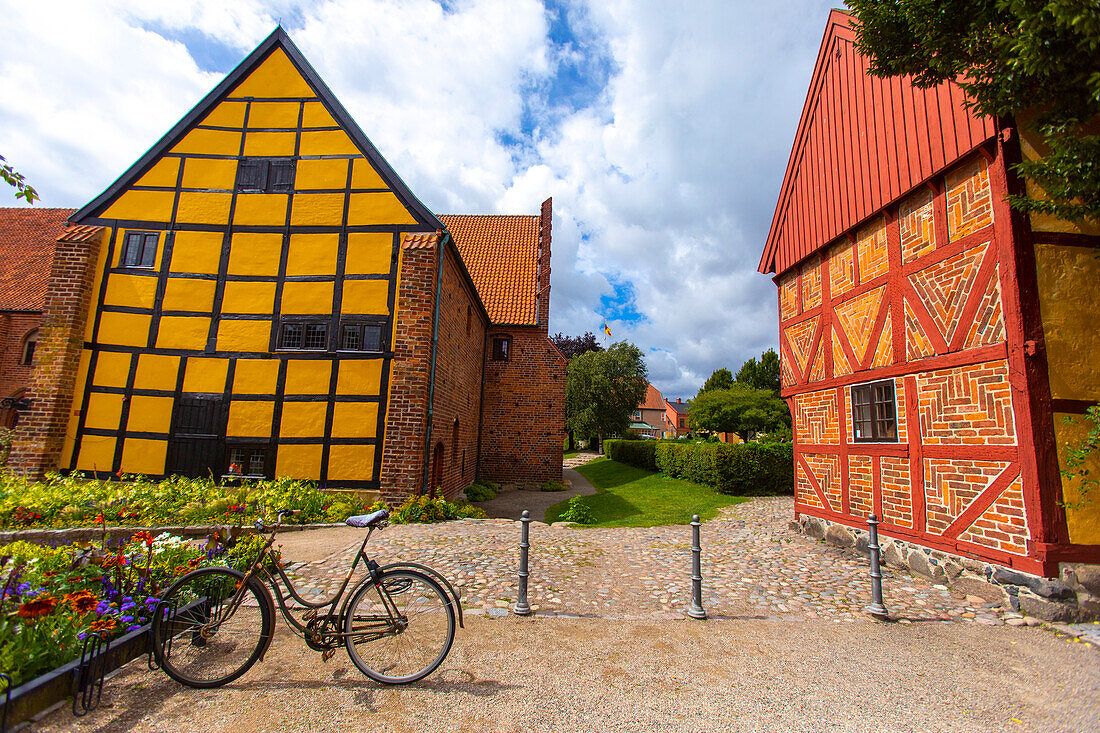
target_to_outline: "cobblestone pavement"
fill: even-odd
[[[563,467],[567,469],[575,468],[602,457],[603,455],[595,452],[581,451],[574,456],[563,460]]]
[[[867,560],[791,531],[787,526],[794,513],[791,497],[757,498],[725,509],[702,527],[704,607],[712,617],[739,618],[818,619],[841,623],[867,618],[862,609],[870,602]],[[538,614],[619,619],[655,619],[680,617],[689,600],[690,528],[686,526],[605,529],[531,523],[529,602]],[[504,616],[516,598],[519,523],[504,519],[454,521],[442,524],[392,526],[373,537],[367,551],[381,563],[403,560],[425,563],[443,573],[459,590],[465,608],[470,615]],[[999,626],[1006,618],[980,598],[953,595],[947,588],[893,569],[884,569],[885,602],[892,616],[906,623],[916,621],[956,621]],[[333,546],[340,548],[324,558],[292,568],[298,586],[317,596],[329,594],[340,584],[360,540],[345,530],[318,530],[315,534],[333,532]],[[285,560],[295,560],[289,549]]]

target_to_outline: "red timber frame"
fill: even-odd
[[[903,263],[898,200],[878,213],[886,220],[887,270],[835,296],[830,291],[830,254],[844,245],[835,242],[774,279],[780,287],[780,348],[786,374],[783,394],[795,418],[795,469],[812,491],[811,504],[796,490],[795,511],[865,529],[865,513],[853,512],[849,458],[859,456],[871,464],[871,510],[884,520],[879,529],[883,534],[931,548],[1045,575],[1057,574],[1057,562],[1100,557],[1100,548],[1069,545],[1053,434],[1053,415],[1042,338],[1033,250],[1027,220],[1009,209],[1004,193],[1019,190],[1006,167],[1006,157],[1019,151],[1004,142],[1012,136],[1010,130],[977,149],[987,166],[993,222],[949,241],[948,192],[943,170],[923,184],[931,190],[936,248]],[[918,381],[930,372],[985,365],[1008,373],[1012,430],[995,438],[928,437],[928,406],[922,410]],[[954,328],[945,335],[917,291],[910,276],[987,244],[965,301],[956,304]],[[854,443],[845,391],[851,385],[890,378],[897,382],[897,424],[905,430],[897,443]],[[927,522],[925,458],[1003,463],[1003,467],[955,512],[938,510],[934,529]],[[980,544],[962,537],[1018,478],[1022,484],[1023,512],[1027,527],[1026,542]],[[796,397],[813,394],[823,400],[834,399],[838,434],[812,443],[799,436]],[[883,459],[908,464],[911,527],[883,515]],[[983,305],[990,279],[998,277],[1004,328],[1002,340],[967,347],[967,339]],[[871,332],[864,349],[847,336],[836,309],[882,287],[877,313],[864,319]],[[814,454],[836,457],[839,464],[839,502],[834,489],[832,499],[806,458]],[[907,359],[906,310],[924,330],[931,352],[910,363]],[[820,304],[803,312],[804,276],[817,266],[820,273]],[[783,284],[797,276],[797,315],[783,319]],[[807,325],[797,350],[788,339],[787,328],[812,319],[817,321],[810,339]],[[851,374],[834,374],[833,340],[852,368]],[[860,266],[854,229],[838,241],[850,243],[853,275]],[[892,360],[883,365],[882,332],[890,322]],[[871,368],[878,352],[880,366]]]

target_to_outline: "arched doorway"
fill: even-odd
[[[441,487],[443,482],[444,451],[445,451],[443,442],[438,442],[435,447],[433,453],[431,475],[431,480],[429,488],[429,492],[433,492],[437,487]]]

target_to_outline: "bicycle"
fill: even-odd
[[[254,527],[260,534],[271,533],[247,573],[224,567],[205,567],[187,573],[168,588],[154,610],[151,644],[156,662],[174,681],[196,688],[215,688],[239,678],[266,655],[274,636],[276,602],[290,629],[327,662],[342,643],[355,666],[370,679],[383,684],[406,684],[420,680],[437,669],[447,655],[454,640],[456,620],[463,627],[461,603],[452,585],[440,573],[417,563],[399,562],[381,567],[367,556],[365,548],[373,532],[387,526],[388,510],[347,518],[346,525],[369,530],[340,588],[332,598],[317,602],[306,601],[297,591],[272,548],[283,518],[298,512],[280,510],[274,526],[257,519]],[[345,594],[360,560],[370,573]],[[288,606],[290,597],[307,610],[299,621]]]

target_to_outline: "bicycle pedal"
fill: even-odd
[[[322,652],[322,661],[326,663],[335,655],[336,651],[335,649],[327,649]]]

